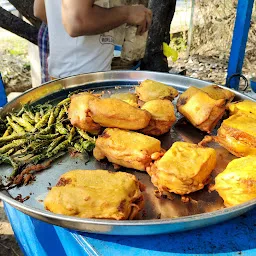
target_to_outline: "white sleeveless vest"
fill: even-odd
[[[61,6],[62,0],[45,0],[46,11],[49,33],[50,55],[49,53],[48,64],[50,77],[61,78],[73,75],[101,71],[106,71],[111,69],[111,62],[113,57],[114,47],[114,43],[113,32],[111,31],[99,35],[87,36],[82,36],[73,38],[68,35],[62,23]],[[102,7],[109,8],[109,0],[99,0],[94,3]]]

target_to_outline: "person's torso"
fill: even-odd
[[[47,16],[49,35],[50,53],[48,61],[49,67],[49,72],[51,76],[56,78],[63,77],[85,73],[110,70],[111,68],[111,64],[114,48],[114,39],[112,35],[112,31],[98,35],[88,36],[81,36],[73,38],[68,35],[62,23],[61,4],[61,0],[45,0]],[[107,9],[109,6],[109,0],[99,0],[94,3]]]

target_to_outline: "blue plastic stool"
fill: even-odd
[[[252,91],[256,93],[256,77],[252,77],[250,80],[250,84]]]
[[[53,225],[51,225],[33,218],[26,215],[17,210],[6,203],[4,203],[5,212],[11,224],[17,241],[24,255],[31,256],[37,255],[40,256],[57,256],[66,255],[61,243],[54,229]]]
[[[179,256],[184,255],[188,256],[203,255],[233,256],[238,255],[256,255],[256,209],[253,210],[239,217],[224,223],[196,230],[179,233],[151,236],[111,236],[85,233],[81,233],[63,228],[47,224],[43,222],[30,217],[13,208],[5,203],[5,210],[10,221],[16,237],[25,255],[32,256],[37,255],[41,256],[50,255],[48,256],[57,255],[78,256],[83,255],[96,256],[100,255],[107,256],[135,256],[139,255],[148,256]]]

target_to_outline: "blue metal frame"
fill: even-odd
[[[0,75],[0,107],[3,107],[7,102],[7,97],[5,91],[4,84],[1,76],[1,72]]]
[[[237,12],[234,30],[232,43],[229,62],[228,68],[227,81],[227,85],[234,89],[238,90],[239,86],[239,77],[235,77],[231,79],[229,85],[228,84],[229,77],[235,74],[241,74],[244,60],[246,45],[248,37],[253,6],[255,0],[238,0]]]

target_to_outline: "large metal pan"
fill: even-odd
[[[45,210],[42,203],[44,198],[48,191],[48,187],[55,185],[60,175],[72,169],[112,169],[110,164],[98,162],[92,157],[90,162],[85,165],[84,159],[72,158],[66,155],[54,163],[51,168],[36,175],[36,181],[29,185],[7,191],[0,192],[0,198],[22,212],[36,218],[52,224],[81,231],[117,235],[146,235],[182,231],[201,227],[221,222],[238,216],[252,209],[256,204],[255,200],[230,208],[224,208],[222,200],[216,192],[209,193],[207,189],[191,194],[191,199],[189,203],[183,203],[178,196],[172,200],[155,198],[154,189],[149,177],[146,173],[139,172],[132,170],[124,170],[135,174],[147,187],[145,194],[146,204],[145,209],[142,214],[137,220],[129,221],[102,220],[94,219],[85,219],[54,214]],[[36,103],[48,101],[57,101],[67,97],[70,91],[81,89],[93,90],[97,92],[105,91],[105,95],[121,91],[133,90],[133,86],[146,79],[153,79],[170,85],[182,92],[192,85],[198,87],[206,86],[210,83],[199,80],[177,75],[150,72],[128,71],[116,71],[81,75],[53,81],[26,92],[5,106],[1,112],[1,116],[5,114],[19,108],[27,102]],[[183,140],[197,143],[203,138],[204,134],[188,124],[184,124],[184,120],[177,122],[169,133],[160,137],[163,148],[168,149],[174,141]],[[216,148],[218,155],[218,164],[213,174],[213,177],[224,169],[230,160],[235,158],[224,149],[214,143],[212,146]],[[4,177],[10,175],[12,169],[8,166],[0,165],[0,176]],[[18,202],[14,199],[20,193],[22,197],[29,196],[31,198],[23,203]],[[247,99],[249,98],[236,91],[236,99]]]

